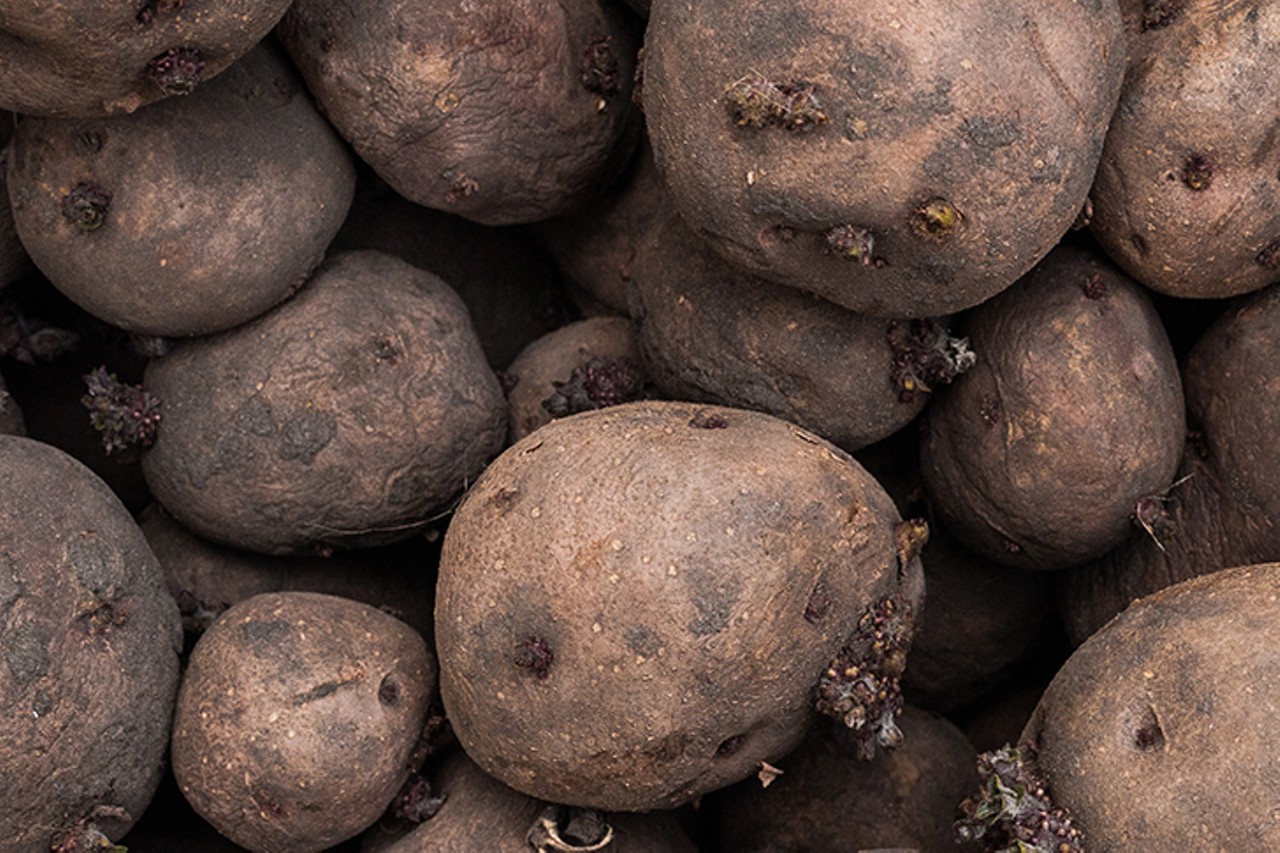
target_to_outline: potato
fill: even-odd
[[[569,324],[540,338],[525,348],[504,373],[509,407],[509,441],[516,441],[557,417],[643,398],[646,381],[635,328],[629,319],[618,317],[595,317]]]
[[[178,698],[172,741],[172,762],[177,781],[191,805],[220,832],[241,846],[265,853],[319,851],[363,831],[380,816],[412,771],[411,754],[421,734],[436,681],[436,665],[422,638],[404,623],[368,605],[318,593],[291,592],[260,594],[231,608],[205,632],[193,650]]]
[[[594,0],[521,0],[498,7],[450,0],[393,5],[367,0],[338,4],[321,0],[296,0],[276,30],[322,109],[363,160],[406,199],[489,225],[529,222],[561,214],[582,203],[621,171],[631,152],[638,127],[630,100],[637,40],[630,18],[612,5]]]
[[[832,726],[817,728],[801,746],[778,763],[776,777],[753,778],[708,795],[698,807],[703,827],[705,853],[772,853],[776,851],[856,851],[880,848],[898,848],[924,851],[965,850],[954,845],[952,826],[954,807],[976,784],[975,751],[955,725],[942,718],[908,707],[902,716],[905,744],[867,764],[856,759],[856,749],[847,730]]]
[[[1190,432],[1175,486],[1149,495],[1135,511],[1135,529],[1124,546],[1064,578],[1062,607],[1072,638],[1078,643],[1138,597],[1221,566],[1280,560],[1280,530],[1275,521],[1280,511],[1280,486],[1273,474],[1280,462],[1273,436],[1280,427],[1280,400],[1274,378],[1276,360],[1280,358],[1280,289],[1272,287],[1239,301],[1211,327],[1188,356],[1183,372]]]
[[[159,566],[133,520],[105,484],[64,452],[30,439],[0,435],[0,466],[7,484],[0,501],[0,791],[0,849],[13,853],[97,849],[99,839],[121,837],[145,810],[160,781],[178,679],[178,651],[182,641],[177,609],[165,590]]]
[[[439,514],[504,444],[507,412],[498,382],[486,364],[462,302],[442,281],[397,259],[374,252],[351,252],[332,257],[298,295],[253,322],[221,334],[182,342],[148,367],[144,384],[161,399],[163,420],[156,443],[143,457],[143,471],[156,498],[184,526],[214,542],[264,553],[303,553],[331,547],[366,547],[408,538]]]
[[[1280,169],[1274,155],[1280,107],[1274,96],[1274,68],[1280,61],[1280,8],[1274,4],[1154,2],[1126,1],[1137,32],[1130,35],[1135,55],[1106,142],[1092,195],[1094,213],[1090,227],[1104,248],[1130,275],[1155,290],[1181,297],[1218,298],[1253,291],[1280,280]]]
[[[1142,289],[1087,248],[1064,244],[1015,286],[971,313],[968,332],[979,363],[933,401],[921,447],[921,472],[935,512],[957,538],[984,557],[1014,567],[1045,570],[1063,568],[1096,558],[1121,542],[1130,530],[1130,516],[1141,499],[1164,491],[1174,477],[1185,434],[1182,390],[1172,350],[1155,311]]]
[[[267,35],[288,7],[289,0],[58,0],[33,4],[19,0],[1,0],[0,5],[0,108],[38,116],[90,117],[130,111],[170,95],[186,93],[224,70]]]
[[[544,853],[599,850],[624,853],[692,853],[696,850],[671,813],[658,811],[642,815],[619,813],[610,814],[544,803],[515,791],[485,773],[459,749],[441,761],[433,774],[433,794],[444,799],[438,811],[417,827],[397,826],[388,832],[385,820],[365,834],[363,853],[413,853],[417,851],[485,851],[489,853]]]
[[[481,767],[518,791],[553,802],[624,812],[673,807],[758,771],[760,761],[775,761],[798,744],[819,708],[854,728],[865,755],[896,741],[897,682],[921,591],[917,527],[901,521],[888,497],[853,459],[810,433],[765,414],[677,402],[641,401],[557,419],[506,450],[483,474],[458,508],[444,539],[436,598],[436,635],[444,708],[463,747]]]
[[[497,371],[506,368],[525,346],[566,322],[571,308],[549,256],[523,226],[489,227],[414,204],[395,194],[376,177],[362,175],[356,201],[329,250],[371,249],[390,254],[440,277],[463,298],[491,366]]]
[[[757,276],[810,291],[853,310],[885,316],[938,316],[976,305],[1013,283],[1056,245],[1086,201],[1124,72],[1124,40],[1115,0],[1036,0],[996,6],[979,2],[874,4],[829,2],[750,9],[726,0],[654,2],[644,47],[644,105],[656,162],[680,214],[728,260]]]
[[[1280,767],[1273,759],[1280,746],[1273,720],[1277,701],[1276,653],[1280,632],[1276,601],[1280,593],[1280,565],[1266,564],[1221,571],[1178,584],[1138,601],[1078,648],[1051,683],[1021,738],[1038,754],[1037,766],[1055,802],[1072,814],[1089,850],[1268,850],[1280,847],[1280,831],[1274,819],[1275,792],[1280,786]]]
[[[941,387],[973,362],[965,342],[951,338],[937,321],[897,321],[857,314],[832,303],[743,273],[720,258],[667,208],[656,220],[637,257],[631,289],[631,313],[639,329],[645,365],[655,387],[669,398],[715,403],[762,411],[792,421],[851,451],[885,438],[912,420],[925,407],[931,387]]]
[[[8,182],[18,233],[35,263],[56,287],[91,313],[120,328],[160,337],[207,334],[235,326],[259,315],[301,286],[318,263],[342,222],[354,193],[355,174],[347,148],[315,109],[295,72],[278,50],[262,46],[189,98],[169,100],[133,115],[82,120],[25,118],[14,139]]]

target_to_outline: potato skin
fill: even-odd
[[[258,595],[231,608],[203,635],[193,651],[178,698],[172,742],[172,763],[179,785],[192,806],[221,833],[242,846],[263,853],[321,850],[363,831],[381,815],[406,779],[436,683],[436,665],[421,636],[399,620],[368,605],[318,593],[289,592]]]
[[[1275,792],[1280,786],[1280,766],[1273,760],[1280,746],[1274,721],[1278,635],[1276,601],[1280,593],[1280,565],[1266,564],[1219,571],[1168,588],[1138,601],[1078,648],[1051,683],[1021,738],[1038,748],[1039,768],[1056,803],[1071,812],[1089,850],[1267,850],[1280,848],[1280,833],[1273,818]]]
[[[1133,33],[1134,58],[1108,135],[1091,197],[1095,208],[1090,228],[1109,255],[1133,277],[1157,291],[1188,298],[1220,298],[1253,291],[1280,280],[1280,173],[1274,152],[1280,111],[1275,95],[1274,69],[1280,62],[1280,8],[1273,3],[1156,3],[1177,11],[1166,23]]]
[[[414,202],[490,225],[530,222],[567,212],[617,175],[629,157],[637,130],[630,101],[637,40],[626,14],[599,0],[519,0],[494,6],[449,0],[391,5],[372,0],[296,0],[276,30],[326,115],[366,162],[400,194]],[[582,80],[587,55],[598,44],[615,63],[610,91],[593,91]]]
[[[118,840],[146,808],[160,781],[178,678],[178,652],[182,641],[177,609],[165,590],[159,566],[132,518],[105,484],[74,459],[51,446],[25,438],[0,435],[0,467],[7,483],[0,501],[0,745],[0,789],[4,790],[0,819],[0,848],[10,853],[49,853],[56,833],[73,828],[80,820],[93,820],[108,837]]]
[[[90,120],[24,119],[15,135],[8,178],[17,230],[37,266],[59,290],[97,317],[129,331],[162,336],[210,334],[248,321],[302,286],[342,223],[355,189],[355,170],[345,145],[314,107],[300,80],[280,50],[262,45],[217,79],[186,98],[169,100],[132,115]],[[109,199],[98,226],[87,232],[66,214],[68,199],[89,185]]]
[[[855,313],[830,302],[749,275],[726,263],[667,207],[640,246],[630,290],[630,311],[637,325],[646,367],[655,386],[667,397],[763,411],[810,429],[850,452],[886,437],[912,420],[926,405],[928,393],[901,394],[892,374],[895,353],[889,342],[890,320]]]
[[[464,748],[480,766],[517,790],[554,802],[627,812],[673,807],[749,775],[797,745],[814,716],[811,689],[870,607],[889,595],[910,609],[918,605],[919,560],[900,564],[895,542],[896,509],[877,483],[846,454],[798,427],[759,413],[673,402],[643,400],[556,420],[511,447],[486,470],[457,511],[445,538],[437,587],[436,636],[445,709]]]
[[[0,108],[34,116],[88,117],[130,112],[167,94],[147,72],[150,61],[172,49],[198,50],[203,65],[200,80],[210,80],[265,37],[288,8],[289,0],[95,0],[57,0],[35,4],[3,0],[0,11]]]
[[[1139,286],[1086,248],[1063,244],[1019,284],[975,310],[969,317],[970,340],[979,363],[933,400],[921,448],[921,472],[935,511],[957,538],[986,558],[1023,569],[1059,569],[1091,560],[1122,542],[1130,529],[1130,515],[1141,498],[1163,492],[1174,478],[1185,435],[1183,394],[1173,353],[1154,307]]]
[[[179,522],[211,541],[266,553],[308,552],[320,547],[367,547],[407,538],[443,508],[503,445],[506,428],[506,405],[459,298],[441,280],[392,257],[373,252],[351,252],[331,258],[302,292],[253,322],[221,334],[185,341],[148,366],[144,385],[161,399],[163,421],[156,443],[143,457],[143,470],[154,495]]]
[[[1008,286],[1047,253],[1071,225],[1086,199],[1120,86],[1126,52],[1116,0],[1030,0],[997,6],[973,0],[942,5],[919,2],[893,4],[810,2],[744,10],[728,0],[654,2],[646,38],[644,88],[646,118],[657,164],[682,216],[727,259],[758,276],[811,291],[853,310],[885,316],[941,316],[978,304]],[[736,90],[743,99],[767,84],[804,89],[807,85],[825,121],[800,127],[740,125],[730,107]],[[849,232],[862,237],[844,245]]]

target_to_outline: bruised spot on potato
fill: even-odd
[[[654,656],[661,645],[660,637],[652,630],[645,626],[637,625],[627,628],[624,634],[624,638],[629,648],[634,654],[648,658]]]
[[[965,139],[977,149],[986,153],[1015,144],[1021,136],[1016,122],[1001,116],[971,116],[964,119],[961,131]]]
[[[312,463],[319,452],[329,444],[337,434],[337,422],[331,415],[322,412],[310,411],[292,418],[284,423],[278,455],[281,460],[299,460],[306,464]]]
[[[6,632],[5,637],[4,659],[15,688],[21,690],[48,673],[50,662],[48,648],[51,638],[36,626],[30,625]]]
[[[278,650],[278,646],[291,636],[293,627],[285,620],[272,620],[270,621],[253,621],[242,623],[240,627],[240,632],[243,639],[254,654],[259,657],[269,658],[275,656]]]
[[[690,567],[680,574],[689,588],[690,600],[699,614],[687,624],[688,631],[696,637],[712,636],[721,632],[728,626],[733,608],[738,599],[739,590],[728,585],[726,580],[707,567]]]

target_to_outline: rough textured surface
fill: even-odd
[[[922,410],[930,395],[922,391],[902,396],[891,375],[894,353],[888,338],[891,321],[855,313],[827,301],[744,274],[723,260],[667,209],[641,244],[631,289],[631,313],[639,329],[646,367],[656,388],[670,398],[716,403],[767,412],[810,429],[849,451],[864,447],[900,429]]]
[[[634,388],[636,393],[624,402],[640,398],[644,384],[644,369],[635,328],[629,319],[618,317],[596,317],[572,323],[542,337],[523,350],[504,373],[508,387],[509,425],[508,440],[515,442],[554,419],[552,413],[543,404],[556,395],[556,383],[567,384],[589,364],[598,359],[625,375],[618,387]],[[611,404],[611,400],[601,399],[594,409]]]
[[[1137,602],[1082,645],[1064,665],[1045,694],[1021,738],[1038,748],[1040,770],[1056,803],[1071,811],[1090,851],[1123,851],[1139,849],[1266,850],[1280,847],[1280,829],[1275,820],[1275,792],[1280,785],[1280,767],[1274,759],[1280,744],[1273,721],[1277,701],[1277,647],[1280,641],[1277,601],[1280,596],[1280,566],[1269,564],[1221,571],[1176,585]]]
[[[760,413],[683,403],[646,400],[557,420],[512,446],[488,468],[456,512],[445,539],[437,589],[436,634],[445,709],[462,744],[477,763],[517,790],[555,802],[629,812],[674,806],[745,777],[794,748],[814,718],[812,688],[869,610],[886,596],[914,609],[922,592],[918,559],[898,553],[894,504],[853,459],[805,430]]]
[[[392,257],[373,252],[353,252],[331,257],[302,292],[255,321],[224,333],[184,342],[148,367],[145,383],[161,399],[163,419],[156,444],[143,457],[144,474],[156,498],[185,526],[212,541],[266,553],[305,552],[322,546],[369,546],[407,538],[442,510],[502,447],[506,429],[506,405],[459,298],[439,279]]]
[[[316,852],[361,832],[377,820],[413,769],[411,755],[421,734],[436,681],[436,665],[421,636],[400,621],[365,604],[315,593],[292,592],[258,595],[230,609],[201,638],[192,653],[179,695],[174,722],[172,760],[177,781],[191,805],[223,834],[240,845],[264,853]]]
[[[1207,3],[1145,3],[1129,0],[1131,67],[1107,138],[1092,195],[1094,210],[1091,229],[1105,249],[1131,275],[1153,289],[1180,297],[1217,298],[1253,291],[1280,280],[1280,159],[1276,158],[1280,107],[1274,94],[1274,69],[1280,61],[1280,8],[1272,3],[1227,2]],[[1142,26],[1144,8],[1150,23],[1154,9],[1171,11],[1162,24]]]
[[[527,840],[531,828],[548,805],[505,786],[483,771],[460,750],[456,750],[429,773],[433,795],[446,798],[441,810],[417,828],[403,825],[388,827],[385,820],[366,834],[362,850],[366,853],[426,853],[430,851],[481,850],[493,853],[532,853],[533,849]],[[695,853],[695,848],[671,814],[660,811],[642,815],[608,814],[602,816],[615,835],[613,843],[602,849],[608,853]]]
[[[907,849],[930,853],[975,849],[956,845],[952,828],[955,806],[977,785],[976,754],[958,728],[944,719],[908,707],[901,720],[905,738],[903,745],[867,763],[858,760],[847,731],[835,726],[818,727],[801,746],[777,764],[781,774],[766,787],[753,778],[709,795],[700,805],[706,853],[773,853],[777,851],[856,851],[880,848]]]
[[[638,39],[630,18],[613,6],[593,0],[519,0],[497,7],[451,0],[388,7],[373,0],[302,0],[293,4],[277,31],[327,116],[355,149],[396,191],[412,201],[490,225],[535,221],[562,213],[586,200],[620,171],[631,151],[636,123],[630,96]]]
[[[1124,546],[1064,577],[1062,607],[1071,636],[1077,644],[1136,598],[1219,567],[1280,559],[1280,490],[1273,474],[1280,462],[1273,437],[1280,428],[1280,405],[1274,367],[1280,357],[1280,291],[1272,288],[1241,301],[1214,324],[1189,354],[1183,371],[1190,432],[1175,486],[1157,497],[1151,532],[1136,529]]]
[[[882,315],[938,316],[978,304],[1013,282],[1047,253],[1070,226],[1086,200],[1124,72],[1124,40],[1115,0],[1028,0],[996,7],[974,0],[945,5],[808,2],[744,11],[738,2],[655,2],[646,38],[643,99],[657,164],[681,214],[729,260],[763,277],[815,292],[850,309]]]
[[[0,17],[0,108],[30,115],[86,117],[133,111],[168,94],[147,71],[151,61],[174,49],[198,50],[203,67],[198,80],[213,78],[267,35],[289,5],[289,0],[75,0],[34,3],[5,2]]]
[[[438,551],[419,538],[380,548],[336,553],[326,557],[283,557],[257,554],[211,543],[184,529],[158,505],[151,505],[139,516],[139,526],[164,570],[167,588],[177,601],[187,630],[198,634],[229,607],[255,595],[271,592],[296,591],[316,592],[357,600],[399,617],[425,637],[432,636],[433,583]]]
[[[1088,249],[1063,245],[1013,288],[975,310],[968,319],[971,344],[978,357],[977,365],[934,399],[921,449],[921,471],[935,511],[962,542],[985,557],[1012,566],[1034,569],[1060,569],[1098,557],[1124,540],[1138,500],[1165,492],[1174,477],[1185,434],[1182,388],[1172,350],[1154,308],[1141,288]]]
[[[37,266],[62,292],[99,318],[131,331],[164,336],[206,334],[238,325],[267,310],[303,284],[341,224],[354,193],[355,173],[346,146],[314,107],[299,78],[278,49],[258,48],[213,82],[186,98],[169,100],[129,116],[82,120],[24,119],[14,139],[8,176],[17,230]],[[71,218],[67,206],[90,186],[103,202],[94,224]]]
[[[0,848],[15,853],[48,853],[57,832],[91,821],[116,840],[141,816],[159,783],[177,686],[180,633],[177,609],[164,589],[160,568],[135,523],[107,486],[72,458],[50,446],[23,438],[0,435],[0,467],[7,483],[0,501],[0,742],[3,746],[0,775],[4,806],[0,811]]]

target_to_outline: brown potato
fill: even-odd
[[[26,438],[0,435],[0,466],[7,484],[0,499],[0,791],[0,849],[13,853],[96,849],[95,834],[118,840],[144,812],[160,780],[178,680],[178,652],[182,641],[177,609],[165,590],[159,565],[134,521],[107,486],[80,463],[51,446]]]
[[[727,259],[758,276],[808,290],[853,310],[885,316],[941,316],[978,304],[1011,284],[1043,257],[1069,228],[1086,200],[1124,72],[1124,41],[1116,0],[1029,0],[996,6],[975,0],[937,4],[809,3],[801,10],[788,3],[745,9],[729,0],[661,0],[653,6],[646,37],[643,99],[656,161],[681,215]]]
[[[256,320],[221,334],[180,342],[170,354],[149,364],[144,383],[161,400],[163,421],[155,445],[143,455],[143,469],[154,496],[186,527],[212,541],[265,553],[303,553],[325,548],[373,546],[406,538],[428,525],[504,445],[506,405],[459,298],[440,280],[397,259],[374,252],[351,252],[332,257],[299,294]]]
[[[554,802],[627,812],[672,807],[757,772],[760,761],[775,761],[799,743],[819,707],[849,724],[865,754],[896,741],[897,682],[921,590],[915,526],[902,523],[881,487],[850,457],[805,430],[765,414],[684,403],[643,400],[556,420],[512,446],[491,464],[458,508],[445,537],[437,588],[436,637],[445,710],[462,745],[480,766],[517,790]]]
[[[131,111],[165,97],[185,93],[223,71],[267,35],[289,6],[288,0],[54,0],[32,4],[13,0],[0,1],[0,108],[38,116],[90,117]]]
[[[529,222],[564,213],[587,200],[621,171],[630,156],[638,127],[630,99],[638,39],[630,17],[613,5],[595,0],[520,0],[494,6],[449,0],[393,5],[366,0],[336,4],[319,0],[296,0],[276,30],[324,111],[364,161],[406,199],[489,225]]]
[[[132,115],[92,119],[24,119],[14,139],[8,178],[17,232],[37,266],[64,294],[98,317],[129,331],[162,336],[207,334],[241,324],[263,312],[301,286],[320,261],[343,220],[354,193],[355,172],[345,144],[317,112],[296,73],[278,49],[261,46],[190,98],[169,100]]]
[[[1274,819],[1275,790],[1280,789],[1280,765],[1273,759],[1280,747],[1280,732],[1274,724],[1274,709],[1280,700],[1275,676],[1280,632],[1276,601],[1280,594],[1280,565],[1268,564],[1221,571],[1175,585],[1135,603],[1077,649],[1049,686],[1021,739],[1038,753],[1038,768],[1055,802],[1071,813],[1089,851],[1172,850],[1270,850],[1280,848],[1280,829]]]
[[[1164,491],[1173,480],[1186,433],[1182,389],[1170,343],[1145,291],[1089,249],[1064,244],[1015,286],[971,313],[968,332],[979,363],[933,400],[921,449],[921,472],[935,512],[958,539],[986,558],[1021,569],[1059,569],[1094,559],[1125,540],[1138,501]]]
[[[1109,255],[1134,278],[1158,291],[1181,297],[1218,298],[1253,291],[1280,280],[1280,167],[1275,156],[1280,104],[1275,97],[1274,69],[1280,62],[1280,8],[1274,4],[1155,2],[1127,1],[1134,58],[1108,135],[1092,193],[1091,229]]]
[[[230,609],[204,633],[193,651],[178,697],[172,741],[172,763],[181,790],[199,814],[235,843],[262,853],[316,852],[360,833],[378,819],[413,770],[411,755],[421,734],[436,681],[436,665],[421,636],[402,622],[368,605],[318,593],[287,592],[257,595]]]

